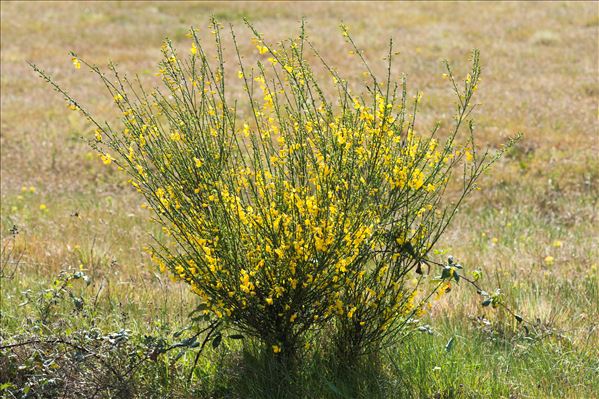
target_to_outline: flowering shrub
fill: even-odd
[[[257,52],[269,61],[247,66],[237,51],[239,67],[237,74],[246,95],[243,102],[229,94],[220,25],[212,20],[212,32],[216,45],[216,61],[207,53],[195,29],[190,32],[192,41],[188,56],[180,56],[167,39],[162,48],[164,58],[158,70],[164,87],[149,91],[118,73],[116,67],[110,64],[111,77],[72,54],[75,68],[86,65],[102,79],[122,114],[122,129],[97,122],[85,109],[36,67],[37,71],[66,96],[71,108],[82,111],[97,127],[93,144],[105,164],[115,164],[129,176],[131,185],[144,196],[166,235],[157,238],[150,254],[161,270],[184,282],[201,298],[200,311],[262,341],[266,347],[283,358],[292,358],[303,345],[306,333],[336,324],[338,349],[349,355],[360,354],[395,338],[422,313],[431,296],[449,289],[451,280],[459,281],[459,265],[443,265],[442,274],[431,282],[426,266],[435,265],[428,257],[465,197],[474,189],[476,180],[494,159],[476,153],[470,122],[465,140],[458,141],[458,135],[472,109],[471,99],[479,81],[480,70],[478,52],[473,52],[472,69],[463,82],[459,84],[447,64],[447,75],[459,100],[454,126],[439,139],[439,124],[430,135],[419,135],[414,125],[420,94],[412,101],[408,98],[405,79],[399,86],[391,80],[392,49],[390,45],[386,80],[377,80],[344,26],[343,35],[367,68],[370,81],[367,92],[354,94],[345,79],[323,59],[306,38],[302,27],[299,37],[274,47],[252,28]],[[332,88],[322,83],[304,55],[311,50],[332,79]],[[463,184],[452,202],[444,194],[457,169]],[[244,120],[238,106],[251,115]]]

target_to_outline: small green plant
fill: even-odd
[[[250,65],[240,55],[235,34],[231,29],[239,67],[233,78],[242,84],[243,100],[230,91],[231,78],[225,66],[221,26],[213,19],[210,30],[217,48],[213,57],[195,29],[190,30],[191,46],[187,57],[179,54],[168,39],[164,42],[158,74],[164,86],[150,90],[120,74],[112,63],[109,67],[112,77],[73,54],[74,67],[88,66],[104,83],[122,115],[122,127],[101,123],[39,68],[32,67],[64,96],[72,109],[81,111],[97,128],[92,144],[106,165],[114,164],[128,175],[132,186],[142,194],[164,232],[149,251],[161,270],[188,284],[202,301],[195,311],[257,339],[283,363],[291,366],[300,351],[309,346],[305,336],[335,326],[336,346],[345,359],[373,351],[399,338],[414,326],[431,298],[450,289],[451,282],[462,279],[462,267],[451,259],[445,265],[432,261],[430,254],[466,197],[475,189],[477,180],[499,155],[477,152],[470,115],[481,72],[478,50],[472,53],[472,68],[463,80],[457,79],[447,63],[447,75],[458,101],[453,127],[444,130],[438,123],[430,134],[420,134],[415,121],[421,94],[409,98],[405,79],[398,84],[392,80],[393,46],[389,46],[387,73],[383,80],[377,77],[343,25],[342,33],[365,69],[368,77],[364,92],[353,92],[347,80],[323,59],[305,35],[303,23],[298,37],[273,46],[250,25],[260,61]],[[308,52],[317,60],[317,68],[308,62]],[[429,268],[441,266],[439,277]]]
[[[181,391],[185,389],[192,373],[197,372],[197,352],[201,352],[218,332],[213,325],[201,326],[193,320],[186,326],[173,331],[173,326],[156,324],[147,327],[141,332],[131,330],[136,325],[121,321],[110,328],[99,324],[96,304],[99,292],[84,271],[65,270],[48,283],[21,293],[23,300],[18,306],[18,311],[29,316],[19,325],[7,326],[4,321],[15,316],[9,312],[2,314],[3,320],[0,330],[0,396],[10,398],[51,398],[108,397],[170,397],[169,391]],[[0,282],[4,284],[10,276],[0,275]],[[9,251],[16,252],[12,246],[4,248]]]

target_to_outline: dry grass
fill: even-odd
[[[122,178],[103,166],[78,137],[91,135],[90,128],[63,103],[31,70],[25,61],[35,62],[53,75],[84,103],[110,118],[110,101],[90,74],[73,70],[67,50],[73,50],[88,61],[104,64],[110,58],[124,70],[152,81],[162,37],[170,36],[180,48],[187,49],[186,29],[191,25],[206,29],[209,14],[236,25],[239,37],[247,37],[240,17],[247,16],[266,37],[283,39],[295,33],[302,15],[307,19],[308,34],[325,58],[359,79],[361,71],[355,68],[337,27],[341,20],[349,25],[355,40],[380,72],[389,36],[400,52],[393,74],[407,73],[410,86],[425,91],[420,129],[428,129],[436,119],[447,120],[451,112],[449,87],[442,77],[441,59],[452,59],[456,71],[464,71],[471,48],[481,49],[484,71],[478,99],[477,125],[480,145],[496,147],[520,130],[525,136],[483,181],[484,189],[471,200],[442,245],[470,267],[484,269],[488,286],[501,286],[514,306],[528,318],[554,329],[580,347],[598,343],[597,330],[599,292],[597,288],[599,168],[599,13],[596,3],[410,3],[358,2],[349,4],[320,2],[304,3],[130,3],[2,2],[1,90],[1,232],[6,240],[13,225],[20,227],[19,244],[25,251],[24,262],[18,272],[19,283],[14,290],[3,287],[3,307],[19,300],[18,291],[48,279],[63,268],[84,265],[103,287],[102,297],[138,308],[140,320],[151,319],[171,296],[178,309],[193,298],[178,287],[156,276],[141,253],[149,228],[137,197],[123,184]],[[441,318],[448,306],[456,307],[458,320],[483,313],[472,296],[459,289],[433,311],[433,318]],[[249,55],[253,48],[247,40],[241,49]],[[23,187],[35,186],[35,193],[21,191]],[[552,266],[544,262],[547,256],[555,257]],[[487,318],[502,317],[487,311]]]

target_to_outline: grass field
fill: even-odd
[[[466,71],[469,51],[480,48],[484,71],[475,111],[480,146],[496,148],[520,131],[524,136],[482,180],[482,189],[469,199],[439,247],[471,269],[483,270],[485,287],[502,289],[509,305],[525,318],[526,329],[502,311],[480,307],[479,297],[465,286],[455,288],[443,301],[436,303],[429,317],[434,334],[420,334],[385,352],[379,373],[363,369],[364,383],[356,387],[324,372],[319,359],[311,359],[302,376],[304,397],[543,398],[588,398],[599,397],[599,8],[597,3],[454,3],[316,2],[306,3],[78,2],[1,2],[1,209],[2,257],[1,346],[31,332],[40,314],[36,293],[51,285],[62,270],[84,270],[92,279],[89,287],[79,283],[72,289],[85,299],[86,318],[72,311],[71,302],[57,303],[47,329],[36,331],[42,337],[68,329],[97,328],[107,333],[127,328],[132,336],[169,335],[186,325],[187,315],[197,299],[186,288],[160,275],[142,250],[154,228],[139,198],[118,173],[104,165],[80,137],[91,137],[93,129],[33,72],[26,61],[38,64],[82,102],[109,119],[114,117],[109,98],[91,74],[74,69],[69,56],[70,49],[92,63],[104,64],[111,59],[130,74],[139,73],[144,81],[153,81],[162,41],[166,35],[182,50],[190,47],[186,33],[191,25],[206,30],[210,15],[235,26],[244,53],[254,51],[241,18],[246,17],[268,38],[281,40],[296,33],[302,15],[306,18],[308,35],[326,59],[356,78],[362,73],[351,59],[337,25],[347,23],[357,44],[364,48],[376,71],[384,71],[383,56],[391,36],[399,53],[393,75],[406,74],[411,89],[425,92],[418,125],[422,131],[451,116],[453,95],[443,77],[442,59],[450,59],[456,71]],[[286,397],[269,389],[261,364],[242,363],[237,350],[243,344],[251,355],[252,343],[231,342],[201,358],[192,385],[186,382],[195,354],[152,365],[130,394],[160,397]],[[452,336],[456,345],[448,353],[444,347]]]

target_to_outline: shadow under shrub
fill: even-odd
[[[242,351],[225,358],[214,378],[219,380],[220,388],[210,392],[216,397],[268,398],[272,399],[287,398],[374,398],[397,397],[398,390],[394,383],[395,376],[389,374],[378,355],[362,356],[348,367],[339,359],[335,357],[335,351],[314,351],[304,354],[300,365],[292,369],[287,368],[270,352],[261,351],[259,345],[251,344],[244,347]]]

